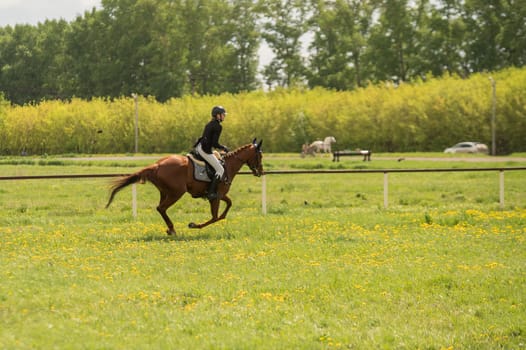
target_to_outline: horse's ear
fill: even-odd
[[[263,140],[259,140],[261,141],[257,144],[257,150],[260,151],[262,146]]]
[[[254,138],[252,142],[252,144],[257,145],[257,138]]]

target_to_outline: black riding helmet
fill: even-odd
[[[218,114],[226,114],[226,110],[221,106],[214,106],[211,112],[212,117],[214,117]]]

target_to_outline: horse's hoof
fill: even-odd
[[[192,222],[188,224],[188,227],[191,228],[197,228],[197,225],[194,223]]]
[[[174,235],[176,234],[175,230],[171,229],[169,229],[166,231],[169,236]]]

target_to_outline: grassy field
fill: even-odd
[[[159,195],[153,185],[138,186],[138,218],[131,216],[131,190],[122,191],[109,209],[105,209],[109,179],[0,181],[0,349],[84,348],[89,349],[416,349],[520,349],[526,347],[526,178],[524,170],[505,172],[505,209],[499,209],[498,172],[484,172],[389,174],[389,209],[383,209],[383,174],[267,175],[268,215],[261,215],[261,179],[243,175],[236,178],[231,191],[234,206],[227,220],[198,231],[186,228],[190,221],[205,221],[209,215],[207,202],[184,197],[169,211],[179,235],[166,237],[164,224],[155,209]],[[18,158],[0,159],[0,176],[50,174],[127,173],[149,164],[151,160],[95,160],[88,158],[82,161],[47,158],[30,161]],[[332,163],[329,158],[301,159],[296,155],[265,155],[265,169],[359,169],[492,167],[498,165],[472,161],[412,161],[407,154],[401,163],[394,159],[363,162],[355,158]],[[500,162],[498,166],[525,166],[526,162],[513,160]]]

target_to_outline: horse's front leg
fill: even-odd
[[[232,205],[232,200],[226,195],[224,195],[222,199],[226,204],[226,206],[224,210],[218,220],[220,220],[225,219],[228,212]]]
[[[219,220],[218,216],[218,212],[220,200],[219,198],[216,199],[208,201],[210,202],[210,206],[212,217],[211,219],[204,223],[200,224],[193,223],[193,222],[189,224],[189,228],[193,228],[200,229],[209,225]]]

